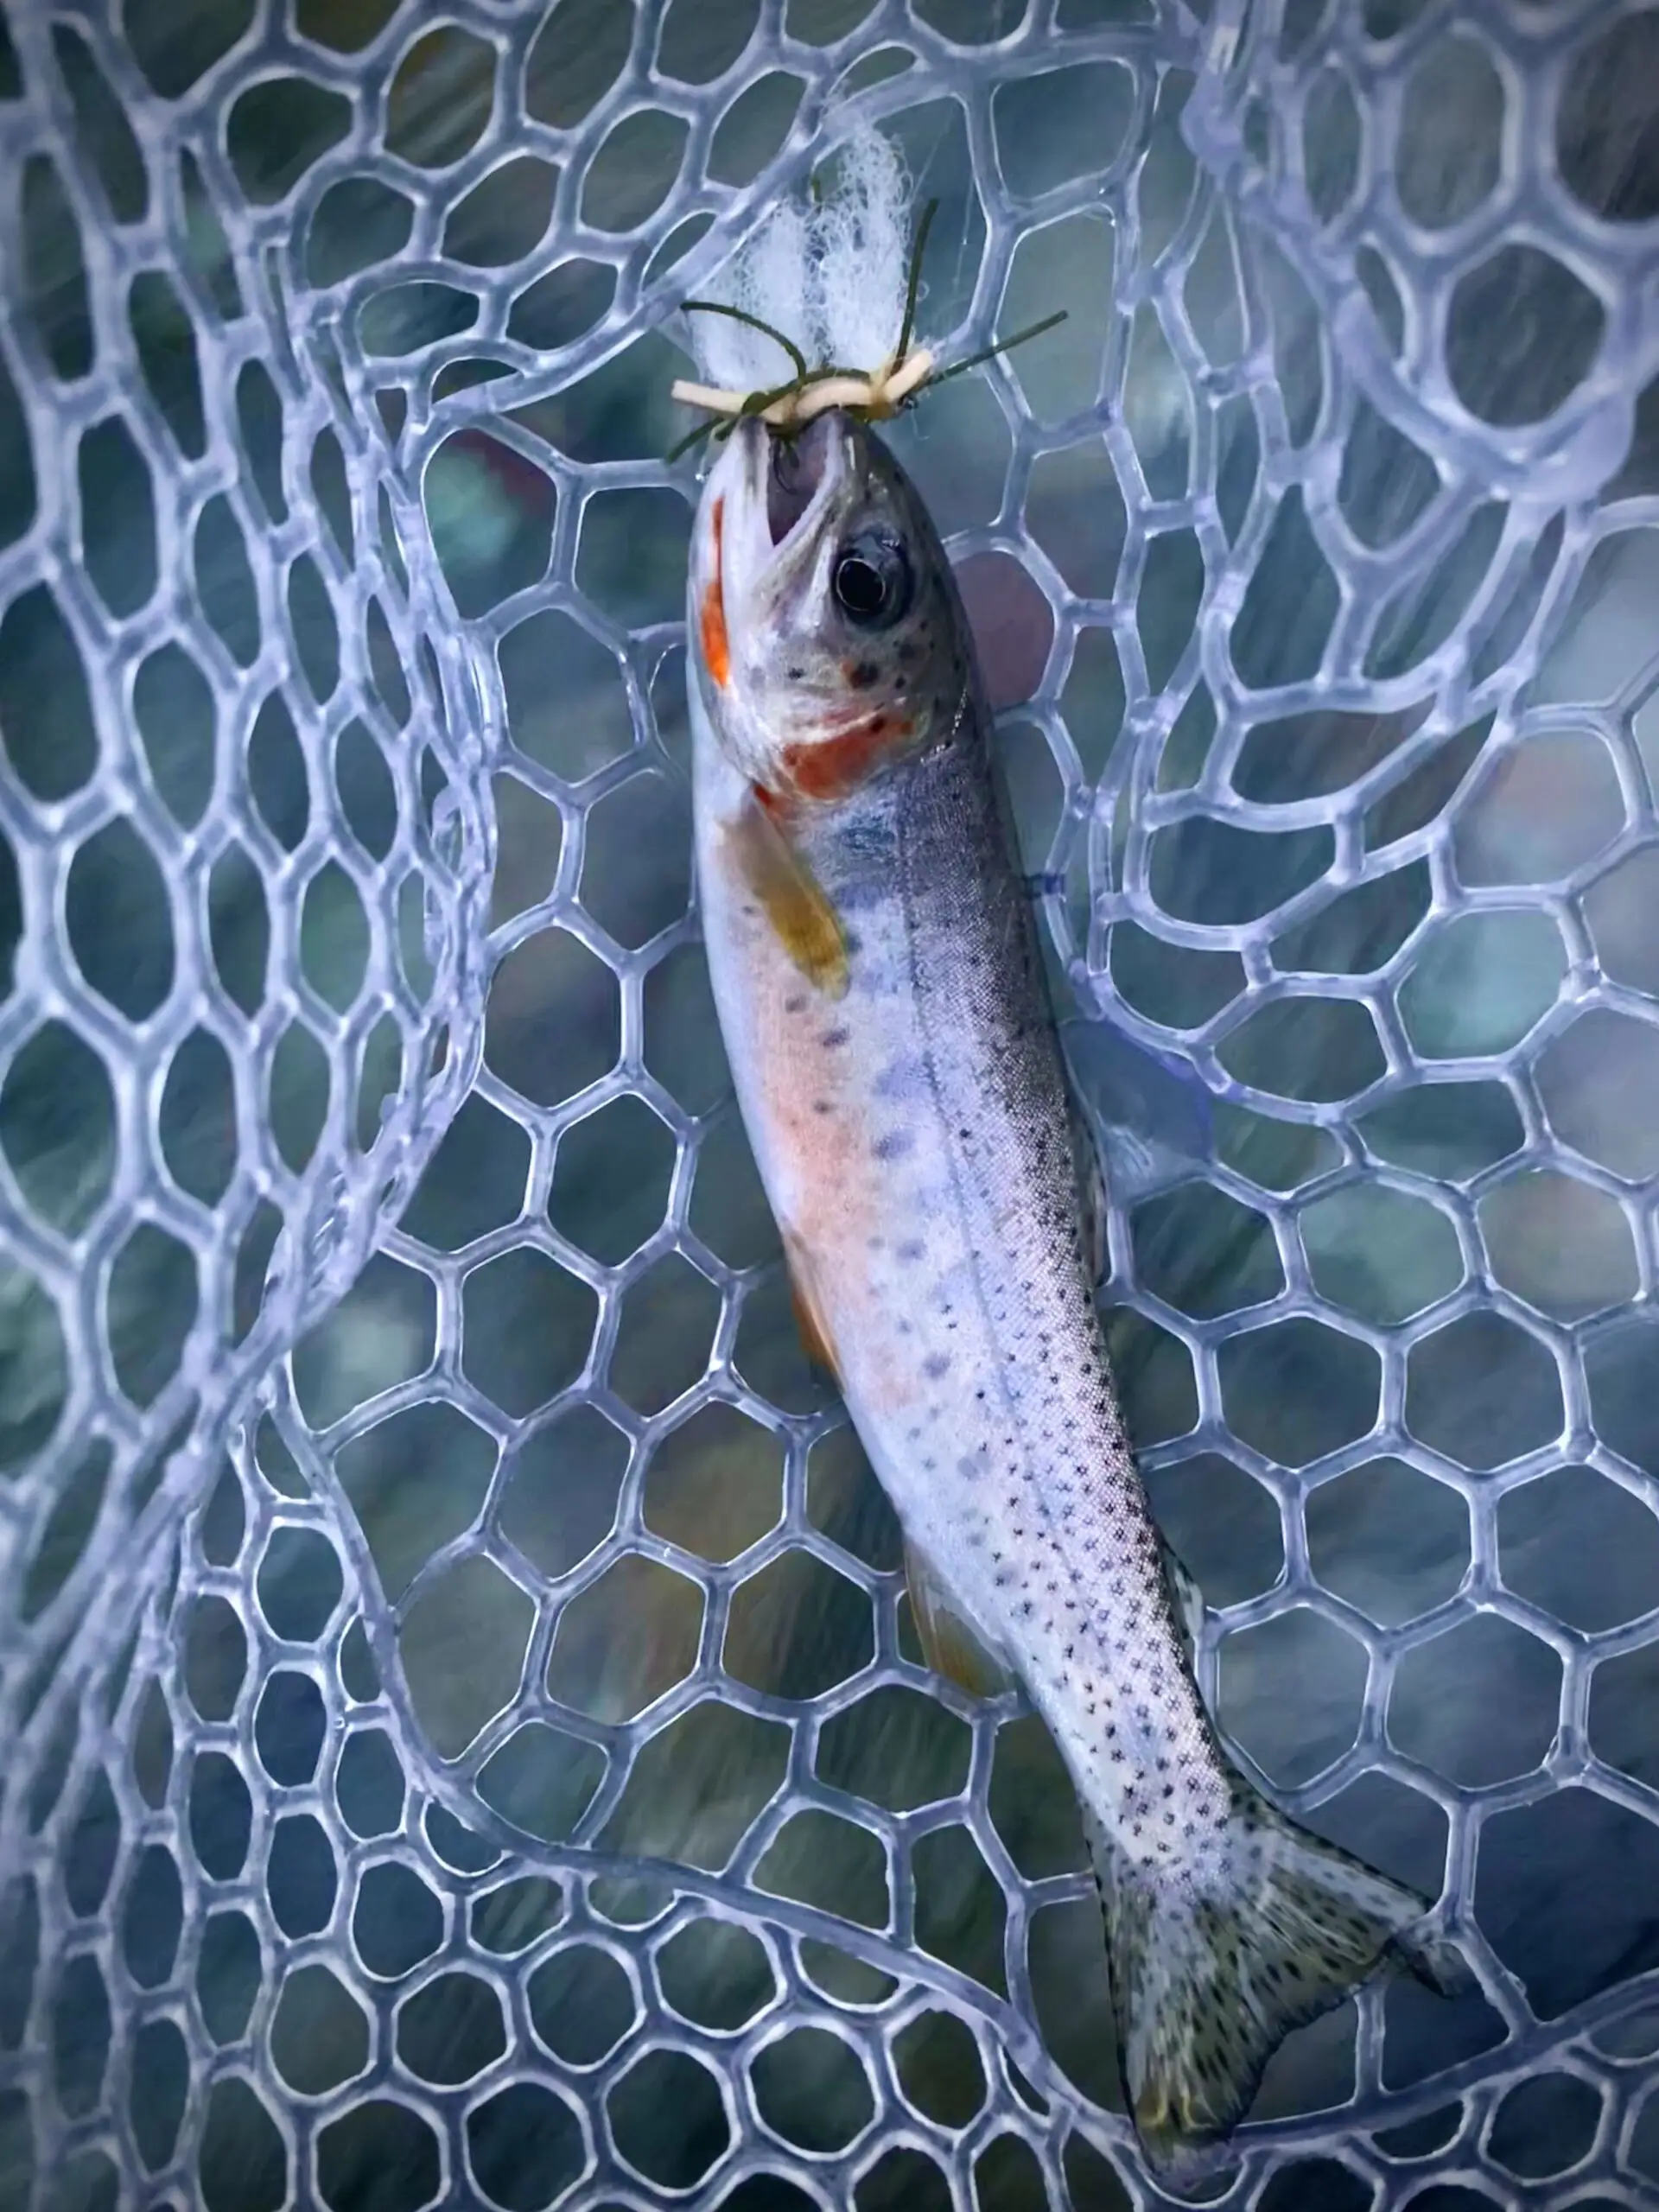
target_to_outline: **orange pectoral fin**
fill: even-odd
[[[845,937],[835,909],[780,824],[755,794],[750,794],[730,832],[741,874],[796,967],[825,995],[838,1000],[848,989],[849,969]]]

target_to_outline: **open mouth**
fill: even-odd
[[[825,415],[814,419],[795,438],[768,437],[766,510],[768,529],[773,549],[782,544],[804,517],[824,480],[835,433],[832,416]]]

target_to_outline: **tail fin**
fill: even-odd
[[[1137,2132],[1149,2158],[1160,2169],[1179,2168],[1224,2139],[1249,2108],[1269,2059],[1287,2034],[1338,2004],[1390,1958],[1448,1995],[1467,1983],[1467,1971],[1456,1952],[1414,1927],[1429,1909],[1427,1900],[1290,1822],[1241,1781],[1234,1812],[1185,1864],[1134,1865],[1116,1851],[1094,1821],[1088,1823],[1106,1914],[1120,2063]]]

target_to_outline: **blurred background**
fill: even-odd
[[[1207,1601],[1200,1675],[1229,1739],[1302,1818],[1449,1903],[1478,1993],[1373,1992],[1286,2045],[1215,2199],[1295,2212],[1386,2203],[1658,2202],[1658,1961],[1659,1417],[1649,1381],[1656,1030],[1659,15],[1601,6],[1163,7],[1084,0],[556,1],[11,4],[0,65],[9,198],[0,428],[0,2204],[328,2206],[1116,2207],[1158,2202],[1122,2123],[1099,1913],[1058,1759],[1019,1697],[976,1702],[925,1674],[902,1591],[898,1529],[830,1389],[807,1366],[712,1016],[690,884],[682,593],[696,474],[668,386],[691,365],[677,302],[871,113],[938,207],[924,265],[923,335],[961,353],[1064,307],[1060,328],[926,398],[892,434],[960,564],[1072,1056],[1113,1173],[1109,1336],[1154,1510]]]

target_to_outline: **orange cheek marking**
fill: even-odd
[[[721,565],[723,531],[723,499],[716,499],[713,509],[714,574],[703,594],[700,619],[701,643],[705,664],[716,685],[724,689],[730,678],[730,653],[724,608]]]
[[[785,747],[783,766],[798,791],[807,798],[827,799],[845,796],[857,786],[893,745],[912,734],[910,720],[877,713],[838,737]]]

